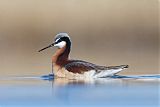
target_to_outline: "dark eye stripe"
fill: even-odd
[[[61,39],[57,39],[59,40],[54,43],[56,44],[62,41]]]

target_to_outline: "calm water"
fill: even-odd
[[[160,102],[159,95],[160,95],[159,90],[159,85],[160,75],[154,75],[150,76],[115,76],[111,78],[104,78],[93,80],[84,81],[61,79],[63,78],[57,78],[53,79],[48,76],[42,76],[36,77],[28,76],[20,77],[16,77],[0,78],[0,107],[18,107],[16,106],[25,107],[27,106],[32,107],[53,107],[62,106],[60,107],[69,106],[91,106],[91,107],[95,106],[99,107],[103,106],[108,107],[106,106],[113,107],[123,107],[127,106],[140,107],[158,107]]]

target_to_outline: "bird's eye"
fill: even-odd
[[[60,38],[55,40],[55,44],[56,44],[62,41]]]

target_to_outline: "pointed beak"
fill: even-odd
[[[44,50],[53,46],[54,46],[55,43],[52,43],[52,44],[46,47],[39,50],[38,52],[40,52]]]

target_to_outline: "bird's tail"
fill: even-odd
[[[108,69],[103,70],[95,75],[94,77],[96,78],[103,77],[109,77],[114,75],[118,73],[124,69],[128,68],[130,66],[126,65],[122,65],[118,66],[110,66],[106,68]]]
[[[118,69],[122,69],[129,68],[129,65],[121,65],[117,66],[109,66],[106,68],[115,70]]]
[[[125,68],[129,68],[129,65],[120,65],[119,67],[123,69]]]

